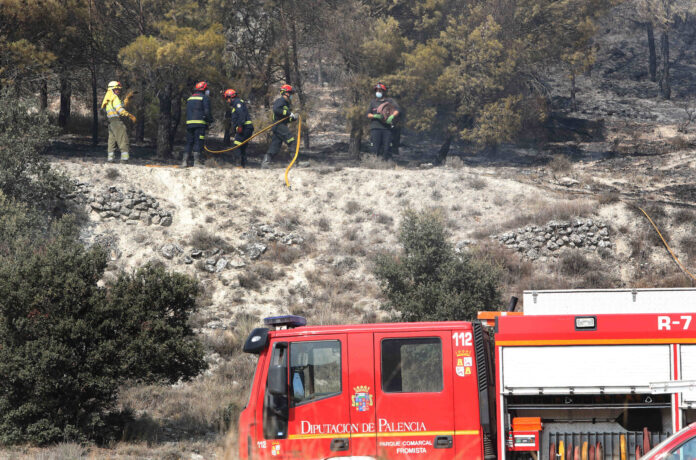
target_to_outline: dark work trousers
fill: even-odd
[[[391,130],[392,134],[390,151],[390,155],[392,158],[399,155],[399,151],[401,134],[401,126],[395,125]]]
[[[391,129],[387,128],[383,129],[370,129],[370,140],[372,148],[372,153],[378,156],[382,156],[387,160],[390,156],[390,145],[392,137]]]
[[[287,123],[282,123],[275,126],[272,130],[272,139],[267,153],[271,158],[276,155],[279,151],[283,142],[287,144],[289,149],[294,153],[296,139],[294,134],[292,134]]]
[[[192,151],[200,153],[203,149],[203,147],[205,140],[205,135],[206,127],[191,127],[187,128],[186,137],[187,144],[186,145],[186,154],[190,154]]]
[[[254,131],[253,125],[243,125],[241,133],[236,132],[234,140],[234,145],[239,145],[250,137],[251,137]],[[248,143],[242,145],[238,149],[240,153],[241,162],[241,166],[245,167],[247,163],[246,148],[247,150]]]

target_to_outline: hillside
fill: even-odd
[[[694,37],[684,32],[674,41],[674,100],[658,100],[656,86],[643,75],[641,35],[619,20],[617,15],[598,40],[600,55],[591,74],[578,76],[578,110],[568,108],[569,82],[556,68],[546,81],[555,107],[545,126],[547,138],[543,145],[526,142],[477,153],[471,145],[454,144],[445,165],[434,166],[439,141],[406,131],[400,157],[389,163],[366,156],[360,162],[348,157],[344,115],[337,100],[341,89],[314,86],[311,148],[300,150],[300,164],[290,172],[291,189],[284,186],[285,155],[271,170],[257,168],[264,145],[252,145],[251,169],[238,169],[227,156],[211,158],[203,168],[148,167],[156,161],[151,144],[136,145],[129,164],[105,164],[105,142],[94,148],[86,138],[70,134],[57,139],[50,154],[52,167],[68,174],[79,186],[75,198],[88,216],[81,236],[85,243],[108,246],[112,258],[104,282],[115,278],[115,274],[153,261],[196,277],[204,287],[200,311],[191,321],[206,345],[209,370],[193,381],[169,386],[135,386],[123,389],[120,406],[134,410],[137,419],[121,443],[108,450],[68,444],[47,449],[21,448],[0,451],[0,458],[222,458],[227,424],[233,425],[244,404],[255,361],[238,350],[248,331],[266,316],[289,313],[306,316],[311,324],[385,321],[389,314],[379,309],[383,297],[371,267],[376,254],[398,250],[396,238],[403,210],[433,208],[442,211],[455,248],[492,260],[503,268],[503,302],[527,289],[694,286],[689,277],[680,270],[637,205],[650,215],[675,253],[693,274],[696,270],[696,122],[690,123],[694,108]]]

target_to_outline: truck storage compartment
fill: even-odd
[[[624,433],[602,432],[548,432],[547,457],[542,453],[542,459],[560,460],[560,451],[567,452],[571,451],[574,455],[576,448],[581,452],[581,458],[590,458],[591,452],[595,452],[593,458],[600,460],[608,459],[627,460],[636,460],[647,452],[646,447],[652,448],[670,435],[666,433],[637,432],[633,431]],[[552,452],[556,453],[556,459],[552,458]],[[596,455],[601,451],[601,456]]]
[[[670,354],[668,345],[585,345],[579,346],[511,347],[503,347],[503,394],[587,394],[650,393],[650,383],[670,380]]]
[[[696,382],[696,345],[681,345],[682,380]],[[691,408],[696,408],[696,389],[682,392],[685,405]]]

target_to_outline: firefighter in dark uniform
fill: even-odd
[[[377,83],[374,87],[375,95],[375,99],[371,101],[370,106],[367,112],[367,117],[370,121],[370,140],[372,149],[372,153],[378,156],[383,156],[385,160],[390,158],[391,154],[392,131],[396,120],[399,115],[399,107],[393,99],[386,97],[387,87],[382,83]],[[385,112],[390,114],[385,116]]]
[[[268,150],[263,160],[262,167],[268,167],[273,158],[279,151],[283,143],[286,143],[291,151],[295,148],[296,141],[295,137],[289,130],[288,123],[297,119],[297,116],[291,112],[291,100],[294,93],[292,86],[286,84],[280,87],[281,96],[274,101],[272,109],[272,118],[274,122],[287,117],[287,119],[272,128],[272,139]]]
[[[208,87],[207,82],[201,81],[196,84],[193,94],[187,99],[186,113],[187,143],[181,166],[187,168],[189,157],[193,150],[193,166],[200,166],[200,154],[205,142],[205,134],[208,127],[213,121],[211,110]]]
[[[230,121],[230,127],[235,131],[234,146],[241,145],[238,149],[240,153],[242,168],[246,167],[247,161],[246,151],[248,143],[243,144],[243,142],[250,138],[254,131],[254,127],[246,102],[238,96],[237,92],[233,89],[227,89],[223,96],[229,105],[231,114]]]

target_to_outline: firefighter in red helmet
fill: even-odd
[[[288,117],[287,119],[275,126],[272,130],[272,139],[268,150],[263,160],[262,167],[268,167],[273,158],[279,151],[283,143],[286,143],[291,151],[295,148],[296,140],[290,131],[288,123],[297,119],[297,115],[291,112],[291,102],[294,91],[292,86],[286,84],[281,86],[280,91],[280,96],[274,101],[272,109],[272,118],[274,122],[282,119]]]
[[[200,81],[195,85],[193,94],[187,100],[186,118],[187,138],[186,150],[183,156],[181,166],[186,168],[192,151],[193,151],[193,166],[200,166],[200,154],[205,142],[205,133],[209,126],[213,121],[209,96],[208,84],[204,81]]]
[[[378,156],[382,156],[385,160],[391,158],[391,145],[395,123],[398,119],[400,112],[400,108],[393,99],[386,97],[387,91],[387,86],[379,81],[373,88],[375,92],[375,99],[372,100],[366,115],[369,120],[370,138],[372,153]]]
[[[235,134],[234,141],[234,145],[241,145],[239,148],[241,160],[241,167],[246,167],[247,161],[246,150],[248,144],[244,143],[254,133],[254,128],[249,111],[248,107],[245,101],[238,96],[237,92],[233,89],[227,89],[223,95],[230,108],[230,125]]]

